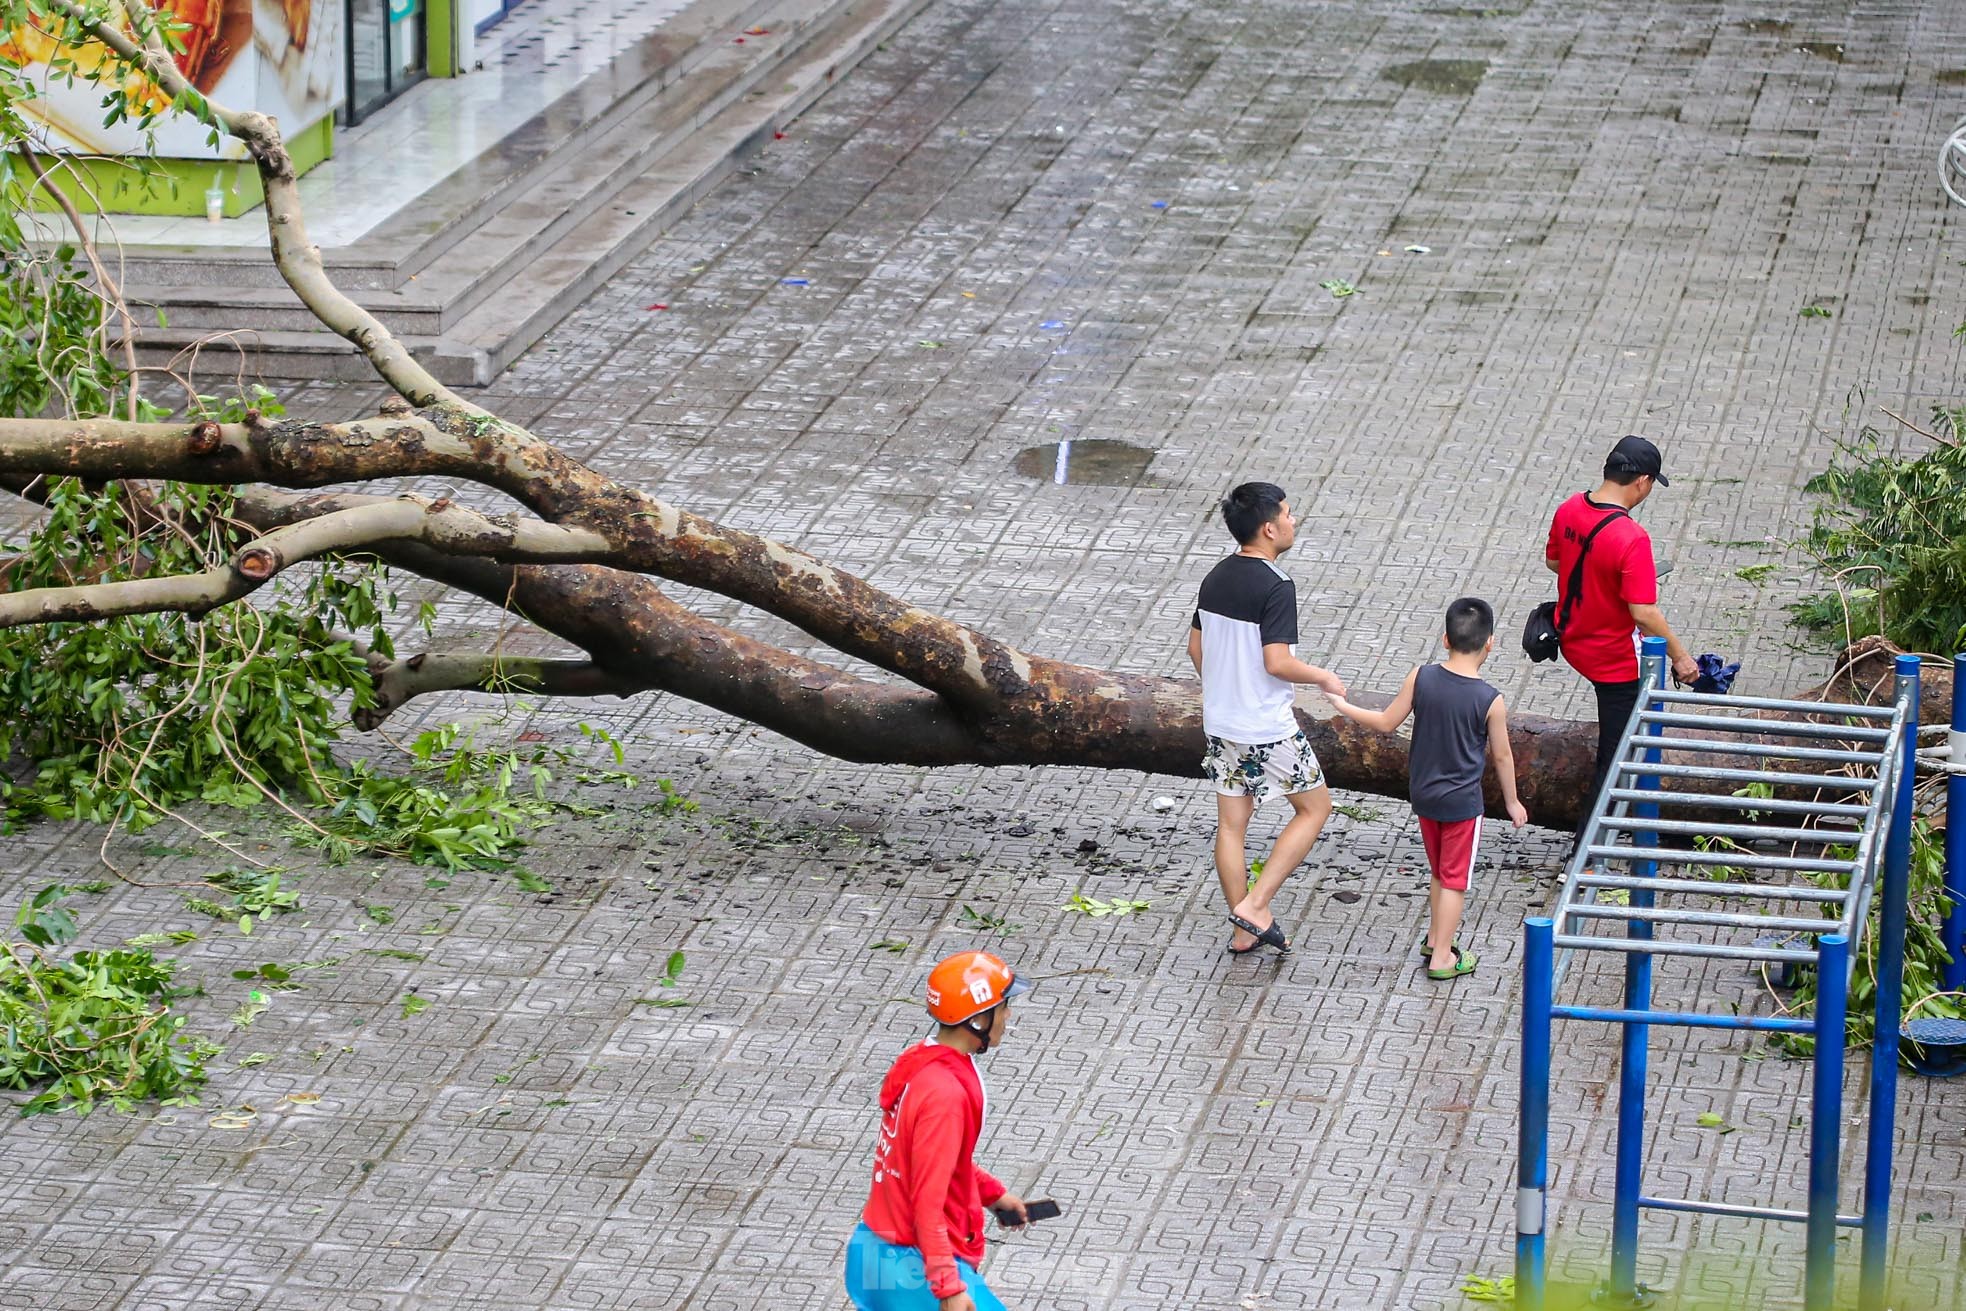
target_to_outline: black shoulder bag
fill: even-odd
[[[1583,586],[1585,560],[1593,540],[1613,520],[1628,516],[1627,510],[1619,509],[1608,514],[1585,536],[1577,559],[1572,568],[1560,615],[1557,601],[1546,601],[1534,609],[1525,624],[1522,637],[1523,650],[1532,662],[1554,661],[1560,653],[1561,636]]]

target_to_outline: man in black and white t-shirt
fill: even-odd
[[[1318,760],[1294,717],[1295,684],[1309,684],[1343,697],[1346,685],[1334,674],[1296,658],[1297,618],[1294,584],[1275,561],[1295,543],[1295,521],[1281,487],[1254,481],[1236,487],[1221,504],[1225,522],[1239,544],[1238,551],[1217,565],[1202,583],[1187,650],[1203,683],[1203,721],[1208,743],[1204,769],[1216,792],[1219,822],[1214,859],[1235,930],[1228,950],[1243,955],[1264,943],[1288,951],[1288,941],[1269,906],[1281,884],[1308,853],[1333,809]],[[1253,886],[1247,885],[1247,827],[1258,799],[1282,795],[1295,810]]]

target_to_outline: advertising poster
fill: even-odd
[[[233,109],[254,109],[272,116],[290,137],[330,114],[342,98],[342,0],[149,0],[150,6],[184,27],[177,65],[198,90]],[[71,87],[48,76],[48,65],[58,48],[54,33],[18,26],[0,36],[0,57],[18,64],[41,94],[24,108],[47,125],[49,147],[97,156],[143,152],[142,133],[128,121],[104,128],[103,89],[79,77]],[[245,147],[223,136],[217,148],[207,145],[207,127],[183,117],[158,121],[155,134],[156,154],[177,158],[246,158]],[[91,41],[73,54],[82,73],[118,77],[118,67],[107,48]],[[138,79],[128,80],[132,92],[144,85]]]

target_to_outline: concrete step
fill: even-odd
[[[558,171],[535,177],[534,203],[516,204],[509,225],[487,220],[488,233],[475,232],[398,289],[356,293],[446,384],[482,386],[651,242],[732,169],[743,154],[807,108],[837,79],[927,4],[927,0],[851,0],[817,14],[805,3],[806,22],[771,30],[785,38],[767,77],[745,77],[707,56],[693,92],[619,120],[589,156],[604,182],[586,185]],[[374,375],[349,344],[321,329],[284,286],[254,302],[247,287],[237,297],[206,292],[167,308],[169,327],[143,329],[138,352],[141,363],[162,363],[215,331],[241,329],[246,312],[272,314],[241,346],[252,356],[250,366],[267,378],[367,380]],[[650,149],[621,154],[640,131],[653,134]],[[203,331],[186,321],[210,314]]]
[[[733,35],[753,26],[774,27],[813,15],[813,0],[699,0],[611,60],[605,70],[585,80],[517,132],[370,231],[337,255],[354,269],[391,259],[397,282],[373,284],[394,287],[435,261],[515,201],[589,156],[597,142],[620,133],[624,124],[686,89],[711,64],[720,64],[717,81],[763,76],[789,52],[766,41],[735,45]]]
[[[783,40],[763,59],[723,39],[693,64],[690,77],[670,80],[660,93],[634,97],[633,112],[609,112],[606,131],[588,131],[558,152],[535,161],[521,184],[501,187],[502,205],[477,204],[446,231],[441,242],[415,229],[429,222],[422,201],[394,229],[401,240],[398,284],[372,288],[346,285],[345,264],[324,256],[336,281],[399,335],[439,335],[669,152],[718,111],[780,73],[824,25],[814,23],[811,0],[781,0],[753,17]],[[284,283],[262,286],[197,286],[126,283],[125,294],[147,322],[163,309],[170,327],[188,334],[227,332],[243,326],[276,331],[325,331]],[[387,247],[380,237],[368,246],[379,253]],[[383,267],[379,254],[363,267]]]

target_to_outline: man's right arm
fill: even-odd
[[[1665,638],[1667,646],[1667,654],[1674,677],[1683,683],[1691,683],[1699,677],[1699,666],[1677,635],[1673,632],[1658,604],[1634,604],[1628,605],[1634,624],[1648,636]]]
[[[1201,674],[1202,660],[1202,640],[1199,628],[1190,627],[1187,648],[1188,656],[1198,676]]]
[[[1316,686],[1331,694],[1342,697],[1346,692],[1346,685],[1335,673],[1307,663],[1293,655],[1287,643],[1268,643],[1263,646],[1264,667],[1270,675],[1282,681],[1299,684]]]

